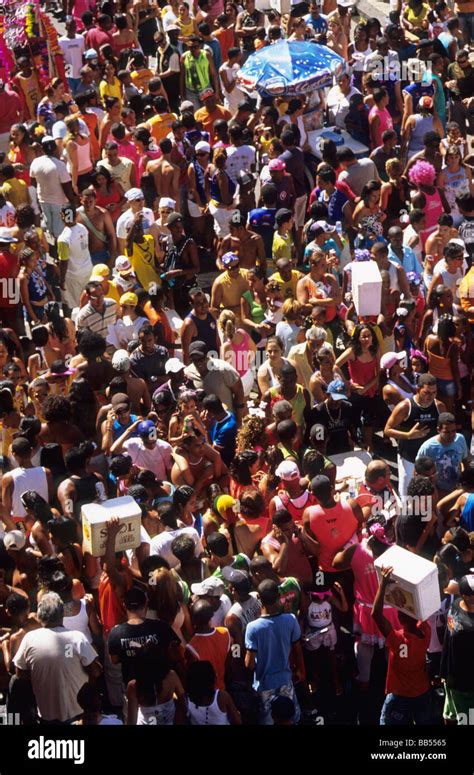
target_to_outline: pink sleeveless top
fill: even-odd
[[[234,362],[232,364],[242,378],[249,370],[249,348],[248,346],[249,334],[240,328],[235,332],[238,333],[243,334],[244,338],[241,344],[239,345],[232,343],[232,349],[234,354],[233,358]]]
[[[377,642],[381,643],[384,639],[371,615],[372,607],[378,588],[378,582],[374,564],[374,559],[367,546],[367,539],[363,539],[357,546],[353,555],[351,565],[354,576],[354,592],[355,598],[353,610],[354,622],[354,628],[361,636],[362,642],[374,644]],[[396,610],[388,606],[384,606],[384,615],[391,623],[394,628],[399,629],[398,619]]]
[[[350,377],[353,382],[359,385],[364,386],[375,378],[377,371],[377,363],[375,358],[368,362],[363,362],[357,358],[353,361],[349,360],[348,365]],[[368,397],[374,397],[377,392],[377,385],[375,384],[365,395]]]
[[[444,212],[439,192],[436,188],[435,193],[430,195],[425,193],[424,194],[426,201],[426,205],[424,209],[426,217],[426,227],[420,234],[422,241],[423,247],[428,236],[434,231],[437,226],[439,217]]]

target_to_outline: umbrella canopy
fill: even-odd
[[[237,74],[237,83],[247,91],[258,91],[262,96],[299,95],[321,88],[332,85],[333,76],[339,74],[344,68],[345,60],[326,46],[310,42],[284,41],[263,48],[250,56]]]

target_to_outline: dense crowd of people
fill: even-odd
[[[474,701],[474,464],[471,460],[474,308],[473,65],[474,3],[410,0],[393,4],[388,25],[358,17],[348,0],[299,3],[288,16],[259,11],[254,0],[179,2],[65,0],[61,8],[46,7],[66,24],[59,40],[67,76],[42,83],[28,50],[15,50],[15,72],[0,88],[0,497],[0,688],[8,711],[25,724],[218,725],[352,723],[458,723]],[[249,56],[285,40],[326,45],[346,60],[331,86],[298,97],[268,97],[244,92],[237,73]],[[373,562],[395,544],[436,564],[442,607],[423,622],[385,603],[392,568],[384,567],[379,581]],[[105,553],[96,558],[83,543],[82,507],[129,495],[141,510],[140,545],[115,552],[122,521],[114,515],[107,521]]]

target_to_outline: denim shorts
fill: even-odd
[[[452,380],[446,380],[437,378],[437,384],[440,395],[445,396],[451,398],[455,398],[457,394],[457,388],[456,383]]]

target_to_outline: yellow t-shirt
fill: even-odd
[[[247,271],[244,269],[239,269],[237,278],[231,278],[226,270],[214,280],[214,286],[220,286],[223,292],[221,304],[221,309],[231,309],[240,319],[240,301],[243,293],[249,289],[247,278]]]
[[[282,258],[291,259],[292,255],[293,238],[290,232],[285,236],[281,235],[276,231],[274,234],[272,246],[272,257],[274,262]]]
[[[150,285],[154,283],[161,286],[161,281],[158,273],[155,267],[155,253],[154,240],[153,236],[145,233],[143,241],[140,245],[134,242],[132,254],[127,248],[124,253],[130,260],[134,272],[141,285],[145,290],[149,291]]]
[[[101,100],[104,101],[106,97],[111,97],[120,99],[120,107],[122,107],[122,96],[121,83],[118,78],[114,78],[114,82],[112,85],[105,80],[101,81],[99,85],[99,89]]]
[[[278,283],[282,291],[282,295],[285,300],[289,298],[296,298],[296,287],[299,280],[303,275],[302,273],[296,270],[292,270],[291,277],[290,281],[284,281],[281,276],[279,272],[276,272],[270,276],[269,281],[272,281]]]
[[[408,6],[405,9],[403,13],[403,18],[416,27],[421,27],[422,22],[425,21],[430,10],[430,6],[427,4],[423,4],[421,10],[416,16],[413,9]]]
[[[131,79],[135,87],[139,89],[143,90],[144,94],[148,92],[148,84],[150,80],[154,77],[154,73],[150,69],[144,68],[144,69],[133,71],[131,73]]]
[[[30,199],[28,189],[28,187],[24,181],[16,178],[11,178],[3,183],[0,188],[0,191],[6,200],[10,202],[16,208],[22,204],[30,204]]]
[[[172,113],[164,113],[152,117],[147,123],[149,129],[156,143],[157,144],[169,134],[171,130],[171,125],[173,121],[177,120],[176,114]]]

